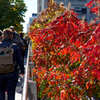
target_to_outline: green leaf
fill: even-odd
[[[24,22],[24,15],[26,11],[26,7],[24,1],[22,0],[16,0],[16,3],[15,1],[13,6],[12,4],[13,0],[0,0],[0,29],[4,30],[2,29],[7,28],[10,26],[15,26],[16,31],[20,31],[18,30],[22,31],[23,29],[23,27],[21,23]]]

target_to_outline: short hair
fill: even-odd
[[[13,34],[12,30],[8,28],[6,29],[4,29],[3,34],[5,38],[10,38],[10,35]]]
[[[7,28],[3,30],[4,35],[5,34],[9,34],[12,33],[12,30],[9,28]]]
[[[10,26],[10,29],[14,29],[14,26]]]
[[[24,36],[24,33],[23,34],[22,32],[18,34],[22,37]]]
[[[13,26],[8,27],[13,31],[15,30],[15,27]]]

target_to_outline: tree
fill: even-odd
[[[25,11],[26,11],[26,7],[24,1],[22,0],[16,0],[15,2],[12,0],[0,0],[0,29],[2,29],[3,31],[3,29],[8,27],[11,26],[15,26],[16,30],[18,31],[22,31],[23,27],[21,23],[24,22],[24,19],[23,19]]]

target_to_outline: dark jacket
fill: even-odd
[[[18,33],[14,32],[12,33],[14,34],[13,41],[15,44],[16,42],[18,46],[21,47],[25,46],[24,42],[23,41],[20,37]]]
[[[14,42],[13,44],[11,40],[3,40],[1,44],[0,43],[0,48],[1,46],[4,47],[9,47],[11,44],[14,51],[13,58],[13,59],[15,63],[15,67],[14,65],[15,69],[14,72],[16,73],[17,72],[18,73],[20,69],[20,73],[23,74],[24,74],[24,64],[22,63],[23,59],[19,46],[17,46]],[[19,65],[19,69],[18,67]]]

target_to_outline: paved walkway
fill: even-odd
[[[16,93],[15,98],[15,100],[21,100],[22,95],[20,93]]]
[[[21,100],[22,96],[22,87],[19,86],[23,83],[23,78],[20,85],[20,83],[19,83],[16,88],[15,100]],[[24,66],[26,66],[26,60],[28,59],[24,59],[25,61],[24,62]],[[19,79],[19,81],[20,81],[20,80]]]

